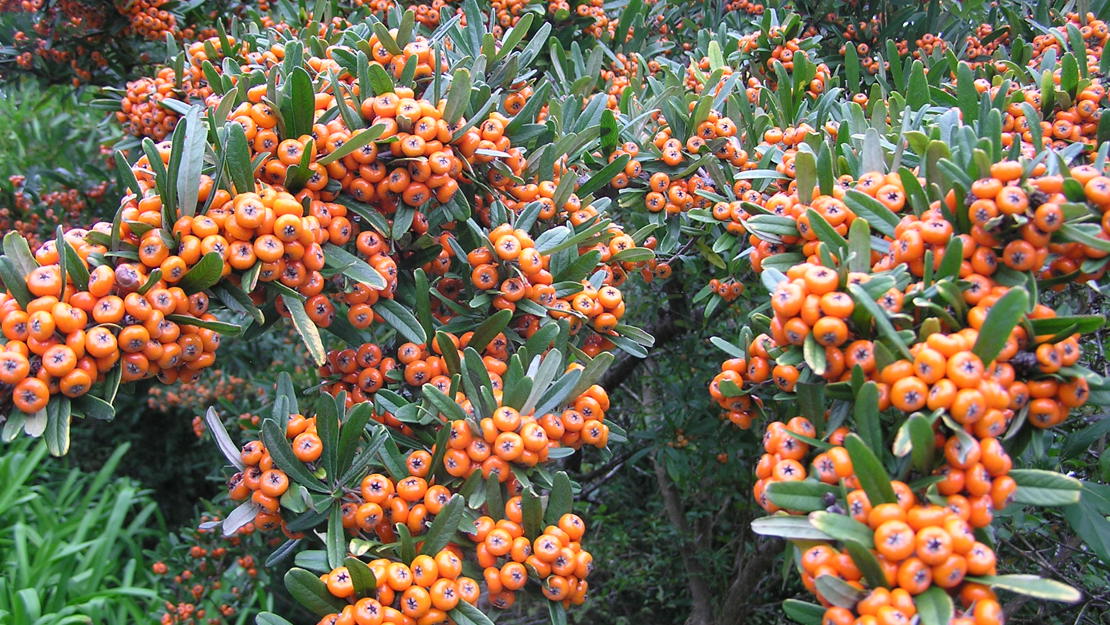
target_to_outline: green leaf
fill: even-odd
[[[567,617],[565,608],[560,601],[547,601],[550,623],[550,625],[567,625]]]
[[[980,358],[984,366],[989,366],[1004,346],[1012,331],[1028,309],[1029,299],[1028,291],[1020,287],[1014,287],[999,299],[990,309],[979,331],[978,337],[972,349],[973,353]]]
[[[864,272],[869,272],[871,267],[871,237],[869,223],[863,219],[855,219],[849,229],[849,249],[850,255],[848,261],[849,271]]]
[[[322,442],[323,452],[317,464],[325,469],[328,480],[334,480],[339,474],[337,466],[340,428],[339,421],[343,408],[342,395],[336,397],[326,394],[321,394],[316,404],[316,417],[317,433]]]
[[[499,520],[504,517],[505,508],[503,491],[501,483],[496,474],[491,473],[485,480],[485,501],[488,512],[495,520]]]
[[[1064,506],[1079,503],[1082,489],[1082,482],[1075,478],[1051,471],[1032,469],[1013,469],[1009,474],[1015,481],[1018,487],[1014,494],[1014,501],[1018,503],[1042,506]]]
[[[830,247],[839,255],[843,255],[848,249],[848,241],[843,238],[829,223],[825,218],[813,209],[808,209],[807,214],[811,227],[819,240]]]
[[[319,164],[325,166],[346,156],[372,142],[380,136],[385,129],[385,126],[381,124],[376,124],[367,129],[361,130],[355,133],[337,149],[321,158],[316,161]]]
[[[1073,241],[1086,245],[1103,252],[1110,252],[1110,241],[1101,238],[1096,236],[1099,231],[1099,226],[1096,224],[1078,224],[1066,223],[1057,231],[1061,239],[1068,241]]]
[[[1053,335],[1069,329],[1075,333],[1085,334],[1093,332],[1103,327],[1106,323],[1106,319],[1098,315],[1065,315],[1052,318],[1032,319],[1028,320],[1036,336]]]
[[[60,259],[64,259],[64,263],[66,268],[66,274],[71,282],[80,290],[87,290],[89,278],[89,271],[74,248],[63,237],[59,237],[57,243]],[[156,269],[151,275],[161,275],[160,269]]]
[[[649,248],[639,247],[633,247],[621,251],[611,257],[610,262],[646,262],[655,258],[655,252]]]
[[[894,328],[885,310],[881,308],[873,298],[858,284],[849,284],[847,288],[858,306],[862,307],[875,321],[877,327],[882,335],[893,343],[902,357],[908,360],[914,360],[905,343]]]
[[[457,625],[494,625],[493,621],[475,606],[465,601],[460,601],[457,607],[449,611],[448,615],[455,621]]]
[[[345,541],[345,531],[342,524],[342,507],[338,502],[334,502],[331,506],[329,513],[325,541],[326,552],[329,567],[336,568],[341,565],[346,554]]]
[[[795,599],[785,599],[782,605],[784,613],[790,618],[801,625],[822,625],[825,608],[816,604]]]
[[[292,568],[284,576],[285,587],[297,602],[319,618],[331,613],[340,612],[347,603],[331,595],[326,586],[314,573],[301,568]]]
[[[906,425],[909,434],[911,459],[914,467],[921,471],[925,471],[931,466],[935,450],[935,440],[932,425],[928,419],[918,414],[914,414],[907,420]]]
[[[788,540],[825,541],[832,540],[832,537],[812,525],[809,518],[802,516],[779,514],[752,520],[751,527],[753,532],[760,535],[780,537]]]
[[[314,362],[319,366],[323,365],[326,361],[326,353],[318,329],[309,317],[302,302],[290,295],[283,293],[279,296],[289,311],[294,326],[301,338]]]
[[[877,450],[881,448],[883,443],[882,436],[882,428],[879,416],[879,392],[876,383],[872,381],[868,381],[861,386],[854,401],[853,414],[860,436],[868,447],[872,450]]]
[[[237,123],[231,123],[226,126],[228,131],[224,147],[226,154],[226,165],[230,179],[237,193],[255,192],[254,169],[251,160],[250,151],[243,127]]]
[[[26,285],[25,275],[18,270],[12,258],[6,255],[0,257],[0,280],[6,289],[19,304],[22,309],[26,309],[29,302],[33,299],[32,295]]]
[[[929,91],[923,63],[919,60],[914,60],[911,70],[907,90],[906,89],[907,103],[910,108],[916,110],[929,104]]]
[[[461,372],[461,364],[459,360],[458,350],[447,334],[441,331],[437,331],[435,337],[435,343],[439,346],[442,357],[449,373],[454,374]]]
[[[100,420],[110,421],[117,415],[114,406],[110,403],[101,398],[90,394],[86,394],[73,400],[74,411],[88,418],[92,418]]]
[[[237,336],[243,334],[243,327],[235,324],[212,320],[203,320],[187,315],[172,314],[166,315],[166,319],[174,322],[180,325],[185,325],[213,330],[224,336]]]
[[[359,67],[367,67],[366,74],[366,78],[370,83],[369,87],[375,95],[380,95],[394,91],[394,83],[390,76],[380,64],[376,63],[371,63],[366,66]],[[360,75],[360,82],[362,82]]]
[[[937,586],[933,586],[923,593],[916,596],[914,600],[921,625],[948,625],[954,616],[954,607],[952,599],[945,590]]]
[[[31,251],[27,241],[18,231],[11,231],[6,234],[3,239],[3,254],[10,259],[21,276],[30,272],[39,267],[39,263],[35,259]]]
[[[255,617],[255,625],[293,625],[291,622],[271,612],[261,612]]]
[[[220,281],[224,263],[219,253],[215,252],[208,252],[181,279],[177,285],[188,294],[196,293],[212,287]]]
[[[959,271],[963,257],[963,241],[958,237],[953,237],[949,242],[942,257],[940,265],[936,275],[936,280],[941,280],[947,278],[955,279],[959,277]]]
[[[876,556],[867,548],[857,541],[853,540],[846,540],[844,545],[855,565],[859,568],[870,587],[879,587],[887,585],[883,570]]]
[[[413,299],[416,300],[416,319],[424,330],[425,336],[435,336],[435,323],[432,318],[432,297],[431,293],[432,289],[427,280],[427,275],[423,269],[417,268],[413,273]]]
[[[408,476],[408,470],[405,461],[392,437],[387,437],[380,451],[380,455],[383,465],[390,474],[394,481],[398,481]]]
[[[46,408],[47,421],[44,436],[50,454],[56,457],[66,455],[70,447],[70,426],[72,416],[70,398],[60,395],[55,395],[49,402]]]
[[[414,541],[410,531],[405,524],[399,522],[395,524],[395,530],[397,533],[400,545],[399,552],[400,559],[405,562],[411,562],[416,556]]]
[[[815,581],[817,591],[827,600],[834,605],[850,609],[854,607],[858,601],[865,596],[863,591],[857,589],[841,579],[830,575],[821,575]]]
[[[874,548],[873,532],[864,524],[846,515],[827,512],[822,510],[809,513],[808,521],[813,527],[836,540],[856,542],[867,548]]]
[[[389,31],[385,24],[375,19],[372,24],[372,28],[374,33],[378,38],[383,47],[392,55],[400,55],[403,51]]]
[[[357,403],[350,411],[340,428],[340,434],[338,444],[338,451],[336,455],[337,475],[343,475],[350,467],[360,440],[367,424],[372,416],[372,406],[369,402]],[[364,449],[362,453],[373,453]]]
[[[393,299],[380,299],[374,306],[375,311],[392,327],[408,340],[418,344],[427,342],[427,337],[417,318],[405,307]]]
[[[867,445],[859,435],[852,433],[845,438],[844,445],[849,453],[856,474],[863,489],[866,493],[872,505],[878,505],[882,503],[896,503],[897,499],[890,483],[891,479],[877,456]]]
[[[1082,594],[1074,588],[1066,584],[1034,575],[1024,574],[1011,574],[1007,575],[981,576],[968,576],[965,580],[987,585],[993,588],[1001,589],[1039,599],[1069,603],[1076,603],[1082,598]]]
[[[613,112],[606,108],[601,115],[600,123],[601,127],[600,142],[603,154],[608,157],[616,148],[619,141],[619,130]],[[589,192],[580,192],[580,195],[585,195]],[[629,162],[625,159],[625,163]]]
[[[208,137],[207,131],[200,117],[201,107],[193,105],[181,123],[185,123],[183,150],[176,182],[177,187],[178,209],[181,215],[188,216],[193,216],[196,210],[200,179]]]
[[[560,471],[554,474],[551,490],[549,495],[544,517],[547,524],[555,525],[563,514],[570,513],[573,499],[571,481],[565,471]]]
[[[356,597],[369,597],[373,596],[376,589],[377,583],[376,577],[371,569],[359,558],[349,556],[343,559],[343,564],[347,569],[352,579]]]
[[[502,332],[507,326],[512,317],[512,311],[508,310],[501,310],[487,318],[481,325],[476,328],[467,346],[479,352],[483,351],[498,333]]]
[[[274,460],[274,464],[295,481],[309,489],[319,493],[327,493],[328,489],[316,478],[294,454],[289,441],[285,436],[284,427],[273,419],[265,419],[261,429],[261,439]]]
[[[537,537],[542,533],[544,520],[543,517],[543,504],[541,500],[532,489],[525,487],[522,493],[522,511],[525,536],[533,539]]]
[[[375,290],[384,290],[387,286],[385,279],[377,270],[368,263],[342,248],[331,243],[326,243],[324,247],[325,259],[325,265],[338,273],[340,273],[353,280],[361,283]]]
[[[624,170],[632,156],[626,154],[617,158],[595,173],[583,184],[578,188],[577,193],[579,197],[584,197],[610,183],[615,176]]]
[[[294,138],[311,133],[315,108],[312,80],[307,71],[302,67],[297,67],[289,75],[283,103],[282,112],[286,127],[286,135]]]
[[[461,119],[470,101],[471,90],[472,86],[470,70],[460,67],[453,72],[451,83],[448,89],[447,100],[445,106],[443,118],[448,124],[455,124]]]
[[[769,483],[766,492],[769,499],[776,505],[784,509],[810,512],[823,509],[827,507],[825,500],[826,495],[834,494],[838,491],[832,486],[816,481],[808,480],[804,481],[782,481]]]
[[[445,506],[439,512],[423,536],[423,545],[420,553],[434,555],[451,542],[458,528],[464,517],[466,507],[465,500],[461,495],[455,494]]]
[[[1110,511],[1110,487],[1091,483],[1085,483],[1079,504],[1063,507],[1063,513],[1069,524],[1078,536],[1082,538],[1087,547],[1105,562],[1110,562],[1110,520],[1106,516]]]
[[[129,164],[129,161],[124,152],[117,149],[114,154],[113,159],[115,164],[117,181],[121,188],[132,193],[137,197],[141,196],[138,182]]]
[[[869,225],[875,230],[889,237],[894,237],[894,230],[900,221],[899,217],[874,198],[853,188],[847,192],[844,199],[845,204],[860,218],[866,219]]]

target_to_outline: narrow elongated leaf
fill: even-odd
[[[70,427],[72,415],[70,398],[60,395],[56,395],[49,402],[46,408],[47,421],[44,436],[49,452],[55,457],[67,455],[70,445]]]
[[[347,569],[352,579],[352,582],[355,589],[355,596],[362,597],[373,596],[377,586],[377,580],[372,570],[361,560],[357,558],[349,556],[343,559],[343,564]]]
[[[26,309],[28,303],[32,300],[32,296],[26,284],[24,276],[17,268],[11,257],[7,256],[0,256],[0,282],[2,282],[4,287],[18,303],[22,309]]]
[[[255,625],[293,625],[291,622],[278,615],[271,612],[261,612],[255,617]]]
[[[316,575],[302,568],[292,568],[284,575],[284,581],[286,588],[296,601],[319,618],[330,613],[339,612],[347,604],[340,599],[331,595],[326,586]]]
[[[857,602],[865,596],[863,591],[852,586],[840,578],[829,575],[821,575],[815,581],[817,591],[827,600],[834,605],[849,609],[853,608]]]
[[[954,604],[949,594],[939,587],[933,586],[923,593],[916,596],[914,601],[921,625],[948,625],[954,616]]]
[[[344,157],[369,144],[379,137],[385,131],[385,126],[381,124],[376,124],[369,128],[360,131],[354,134],[341,146],[334,151],[316,160],[316,162],[321,165],[325,166]]]
[[[857,216],[867,220],[872,229],[890,237],[894,237],[894,230],[901,219],[874,198],[862,192],[853,189],[847,192],[844,199],[845,203]]]
[[[207,145],[207,131],[200,116],[201,108],[193,105],[180,123],[185,123],[183,150],[176,180],[177,189],[178,211],[185,216],[193,216],[196,210],[200,181],[200,177]]]
[[[240,451],[231,440],[229,435],[223,423],[214,407],[209,407],[205,414],[205,422],[209,431],[211,432],[221,452],[230,463],[239,470],[243,470],[245,466],[242,461]]]
[[[512,317],[512,311],[506,310],[501,310],[487,318],[487,319],[475,329],[467,346],[472,348],[479,352],[483,351],[498,333],[502,332],[508,324]]]
[[[255,183],[252,164],[248,144],[243,127],[237,123],[227,124],[228,132],[223,149],[226,153],[226,165],[230,179],[237,193],[253,192],[255,188]]]
[[[992,306],[979,331],[978,337],[972,349],[973,353],[979,357],[985,366],[989,366],[1005,345],[1013,329],[1024,315],[1028,308],[1029,294],[1023,287],[1013,287]]]
[[[327,531],[325,538],[325,544],[328,562],[329,566],[334,569],[340,566],[346,554],[345,543],[345,531],[342,524],[342,506],[336,503],[331,506],[328,518]]]
[[[244,330],[242,326],[230,323],[212,320],[203,320],[187,315],[170,314],[165,316],[167,320],[172,321],[180,325],[185,325],[213,330],[224,336],[237,336],[242,334]]]
[[[381,299],[374,306],[375,311],[392,327],[408,340],[418,344],[427,342],[427,337],[420,323],[408,309],[392,299]]]
[[[545,521],[549,524],[556,524],[562,515],[571,512],[571,507],[573,499],[571,482],[565,471],[559,471],[554,475],[552,488],[548,498],[547,508],[544,515]]]
[[[878,450],[883,446],[882,429],[879,416],[879,392],[876,383],[872,381],[868,381],[861,386],[857,394],[853,408],[853,415],[861,437],[869,448],[873,450]]]
[[[844,541],[844,545],[850,557],[863,574],[865,579],[870,587],[879,587],[887,585],[885,576],[882,568],[875,554],[870,550],[857,541],[853,540]]]
[[[224,262],[219,253],[213,251],[206,254],[181,278],[177,285],[188,294],[196,293],[209,288],[219,282]]]
[[[792,620],[802,625],[821,625],[826,609],[820,605],[795,599],[785,599],[782,604],[784,613]]]
[[[465,500],[461,495],[455,494],[436,516],[423,537],[424,543],[420,553],[432,555],[437,553],[452,541],[456,531],[463,519],[466,507]]]
[[[368,263],[342,248],[328,242],[324,247],[326,266],[342,274],[375,290],[384,290],[388,284],[378,271]]]
[[[493,621],[483,612],[473,605],[464,601],[460,601],[457,607],[447,613],[458,625],[494,625]]]
[[[759,535],[780,537],[789,540],[806,540],[810,541],[819,540],[834,540],[830,536],[812,525],[807,517],[782,514],[760,518],[752,521],[751,525],[752,531]]]
[[[845,438],[844,445],[849,453],[855,471],[862,486],[873,506],[882,503],[896,503],[895,493],[890,483],[890,478],[875,452],[871,450],[859,435],[852,433]]]
[[[443,118],[448,124],[454,124],[459,121],[469,103],[472,85],[470,71],[460,67],[454,71],[448,93]]]
[[[222,532],[224,536],[232,536],[241,528],[254,520],[261,508],[258,504],[249,500],[242,503],[234,509],[219,523],[222,527]]]
[[[1014,494],[1014,502],[1042,506],[1063,506],[1079,503],[1082,489],[1082,482],[1075,478],[1051,471],[1032,469],[1014,469],[1009,474],[1016,482],[1018,487]]]
[[[296,482],[311,490],[321,493],[327,493],[328,491],[317,477],[311,474],[304,465],[294,454],[291,446],[285,435],[284,428],[275,419],[266,419],[263,423],[261,430],[261,437],[264,445],[274,460],[274,464]]]
[[[825,534],[837,540],[857,542],[867,548],[873,548],[873,532],[864,524],[844,514],[837,514],[824,511],[811,512],[808,518],[811,525]]]
[[[1061,582],[1033,575],[1023,574],[1009,574],[1007,575],[981,576],[967,576],[967,580],[1039,599],[1069,603],[1076,603],[1082,598],[1082,594],[1074,588]]]
[[[829,485],[814,481],[807,480],[790,482],[782,481],[769,484],[766,492],[769,499],[776,505],[784,509],[811,512],[817,510],[822,510],[827,507],[826,495],[835,494],[836,489]]]

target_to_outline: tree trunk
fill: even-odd
[[[768,539],[759,540],[753,553],[746,553],[745,546],[751,538],[750,531],[740,543],[737,551],[735,573],[721,606],[720,625],[740,625],[746,622],[750,616],[751,602],[755,594],[756,588],[760,582],[767,578],[768,569],[774,564],[776,555],[782,550],[783,541]]]
[[[692,602],[691,612],[686,621],[686,625],[710,625],[714,624],[710,590],[695,552],[696,547],[691,539],[690,529],[685,517],[684,507],[676,488],[667,475],[665,466],[653,455],[653,464],[658,486],[663,498],[665,512],[669,521],[678,533],[680,553]]]

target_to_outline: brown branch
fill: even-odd
[[[753,606],[750,601],[758,584],[767,577],[768,570],[773,564],[777,556],[782,550],[784,541],[772,539],[764,539],[759,542],[754,554],[748,557],[742,545],[737,551],[736,566],[737,572],[725,595],[721,608],[720,625],[739,625],[746,622]]]
[[[691,612],[686,621],[687,625],[708,625],[714,622],[710,590],[699,561],[695,553],[696,547],[691,539],[690,529],[686,519],[684,506],[675,486],[667,474],[664,466],[657,456],[653,456],[653,462],[656,479],[663,500],[666,516],[678,535],[680,556],[686,575],[687,586],[690,593],[692,604]]]

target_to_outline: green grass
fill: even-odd
[[[22,440],[8,445],[0,459],[0,621],[8,625],[64,625],[74,623],[109,624],[149,622],[151,605],[158,599],[152,587],[148,564],[143,561],[141,541],[158,537],[162,521],[148,491],[142,490],[132,480],[115,478],[112,474],[129,447],[121,445],[97,473],[88,473],[76,468],[66,469],[47,457],[45,445]]]

